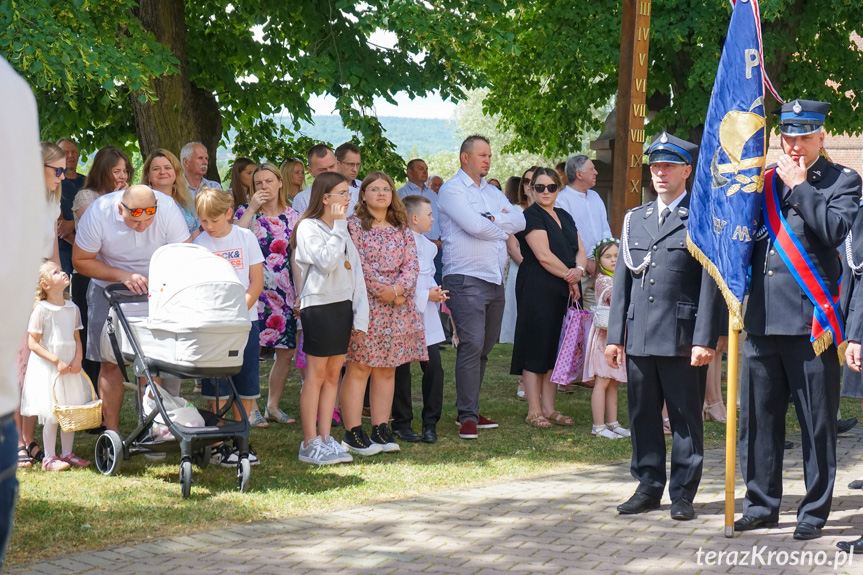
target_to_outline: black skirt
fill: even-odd
[[[328,357],[346,354],[350,339],[353,323],[353,315],[352,302],[347,300],[340,302],[316,306],[310,306],[300,310],[300,316],[303,333],[303,352],[309,355],[317,357]]]

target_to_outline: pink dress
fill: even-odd
[[[419,273],[419,266],[416,244],[409,228],[373,228],[367,231],[362,229],[360,220],[355,216],[348,218],[348,229],[360,256],[367,288],[370,307],[369,327],[367,333],[353,331],[347,354],[347,361],[373,367],[394,367],[414,361],[427,361],[428,357],[422,320],[413,302],[413,298]],[[383,303],[372,294],[378,287],[397,284],[405,288],[406,302],[398,307],[392,303]]]
[[[607,330],[591,326],[586,349],[587,349],[585,368],[586,379],[597,377],[609,378],[618,382],[627,382],[625,355],[620,367],[613,369],[608,365],[604,355],[607,339]],[[613,280],[610,276],[602,274],[596,277],[595,286],[595,292],[597,296],[597,304],[610,305]]]

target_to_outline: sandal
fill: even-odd
[[[267,422],[261,414],[258,409],[252,411],[249,417],[249,423],[251,427],[260,428],[269,428],[269,424]]]
[[[621,437],[626,438],[631,437],[631,432],[627,429],[620,425],[618,421],[606,423],[607,428]]]
[[[27,450],[30,457],[35,463],[41,463],[44,458],[44,454],[38,444],[34,441],[27,446]]]
[[[548,420],[556,425],[567,426],[573,425],[573,421],[570,417],[566,416],[555,410],[547,418]]]
[[[557,392],[565,394],[574,393],[574,388],[573,390],[572,384],[558,384],[557,387]]]
[[[620,439],[621,436],[608,429],[607,425],[602,425],[600,426],[593,426],[590,434],[592,437],[610,439]]]
[[[725,407],[721,400],[711,404],[704,403],[703,412],[703,421],[713,421],[721,423],[726,423],[727,415]]]
[[[28,468],[32,466],[32,460],[26,447],[20,446],[18,449],[18,453],[17,468]]]
[[[668,418],[663,418],[663,431],[665,435],[671,435],[672,433],[670,423],[670,419]]]
[[[548,419],[543,416],[539,413],[530,414],[525,418],[526,423],[532,426],[540,428],[550,428],[552,424]]]
[[[269,421],[284,424],[293,424],[297,421],[279,408],[277,408],[271,412],[268,408],[265,408],[264,418]]]

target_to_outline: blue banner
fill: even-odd
[[[688,248],[710,272],[725,297],[734,325],[742,327],[741,307],[746,287],[747,273],[756,234],[764,182],[766,123],[764,113],[764,81],[761,35],[757,0],[738,0],[735,4],[720,61],[708,110],[695,174],[688,226]]]

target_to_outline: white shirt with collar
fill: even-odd
[[[612,237],[605,205],[598,193],[590,188],[587,192],[580,192],[569,186],[565,186],[558,195],[555,206],[563,209],[568,212],[573,219],[577,228],[584,247],[588,252],[588,257],[592,258],[592,247],[601,240]]]
[[[310,200],[311,189],[311,185],[296,194],[292,202],[291,207],[295,210],[302,216],[308,208]],[[359,189],[362,183],[361,180],[355,179],[349,186],[349,191],[351,195],[351,199],[348,205],[346,213],[347,217],[354,215],[354,211],[359,199]]]
[[[409,181],[407,184],[398,190],[399,199],[403,199],[406,195],[420,195],[429,199],[431,202],[433,222],[432,221],[431,231],[423,234],[427,238],[431,240],[439,240],[441,236],[439,219],[438,198],[438,194],[424,185],[421,187]]]
[[[674,200],[670,204],[666,205],[660,196],[657,197],[655,207],[656,205],[657,220],[658,222],[662,212],[666,207],[673,213],[677,207],[682,201],[686,196],[688,192],[685,189],[684,192]]]
[[[478,185],[460,168],[457,173],[441,187],[438,200],[441,234],[444,247],[443,256],[443,275],[460,274],[473,277],[501,286],[503,282],[503,270],[507,259],[506,240],[509,235],[525,229],[525,219],[522,213],[511,205],[501,191],[490,185],[483,178]],[[488,213],[494,218],[494,222],[481,214]]]

